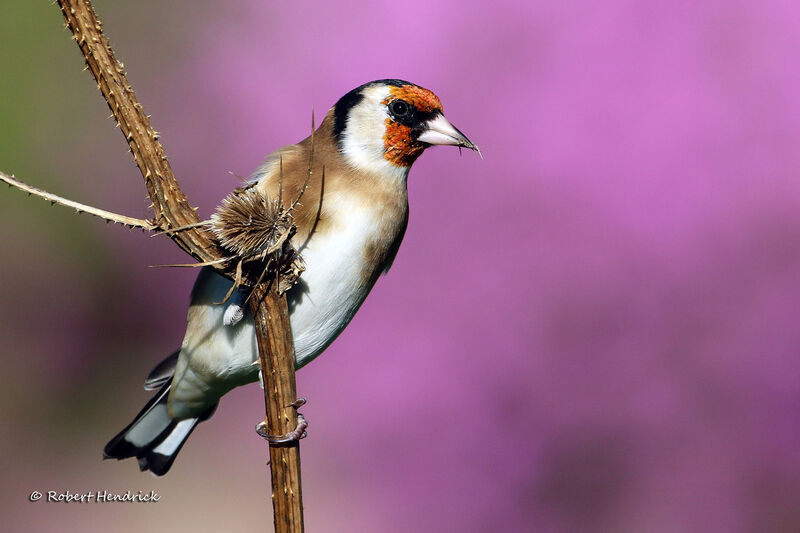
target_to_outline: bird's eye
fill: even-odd
[[[396,116],[401,117],[406,115],[409,111],[409,107],[407,103],[402,100],[394,100],[390,105],[390,111]]]

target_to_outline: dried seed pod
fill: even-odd
[[[225,198],[210,219],[211,228],[219,244],[232,255],[234,264],[239,263],[234,288],[241,283],[252,287],[277,272],[278,284],[278,292],[283,293],[291,287],[305,269],[305,264],[289,241],[295,230],[290,210],[284,209],[278,202],[267,197],[251,185],[235,190]]]
[[[222,247],[243,259],[249,259],[256,255],[267,254],[277,251],[294,230],[290,214],[282,209],[277,201],[271,200],[254,187],[237,188],[224,199],[211,218],[212,229]]]

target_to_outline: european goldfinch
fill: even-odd
[[[400,79],[371,81],[345,94],[328,112],[313,136],[313,159],[311,137],[273,153],[253,175],[252,182],[267,198],[282,198],[286,204],[302,195],[302,200],[292,211],[297,230],[291,241],[306,263],[306,271],[287,295],[297,368],[304,366],[322,352],[346,327],[379,277],[389,269],[403,238],[408,218],[407,177],[412,163],[430,145],[449,145],[477,150],[476,146],[444,118],[440,99],[431,91]],[[252,316],[244,310],[243,298],[236,295],[221,305],[233,283],[207,267],[200,272],[192,292],[185,336],[180,349],[157,366],[145,380],[145,389],[158,391],[133,421],[106,445],[103,457],[120,459],[137,456],[141,470],[149,470],[156,475],[165,474],[196,425],[212,415],[221,396],[233,388],[259,380],[258,354]],[[314,161],[309,180],[309,161]]]

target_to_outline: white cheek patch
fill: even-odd
[[[357,169],[377,174],[390,176],[395,179],[406,180],[409,168],[397,166],[384,159],[385,152],[384,139],[386,128],[387,111],[385,106],[382,102],[389,96],[389,87],[383,86],[375,86],[364,89],[364,99],[351,109],[342,136],[342,153],[346,160]]]

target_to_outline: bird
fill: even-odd
[[[411,166],[427,147],[446,145],[481,151],[444,117],[441,101],[432,91],[398,78],[367,82],[340,97],[308,139],[273,152],[250,178],[250,185],[269,198],[282,198],[284,203],[302,197],[292,208],[296,231],[290,240],[305,262],[306,269],[298,283],[286,292],[297,369],[306,365],[328,347],[349,323],[381,274],[388,272],[405,234],[409,215],[407,181]],[[247,294],[240,289],[223,304],[234,283],[206,266],[200,271],[192,290],[185,335],[180,348],[155,367],[145,379],[145,389],[157,391],[135,418],[104,447],[104,459],[137,458],[141,470],[164,476],[195,427],[213,414],[221,397],[235,387],[259,381],[258,351],[252,314],[243,306]]]

